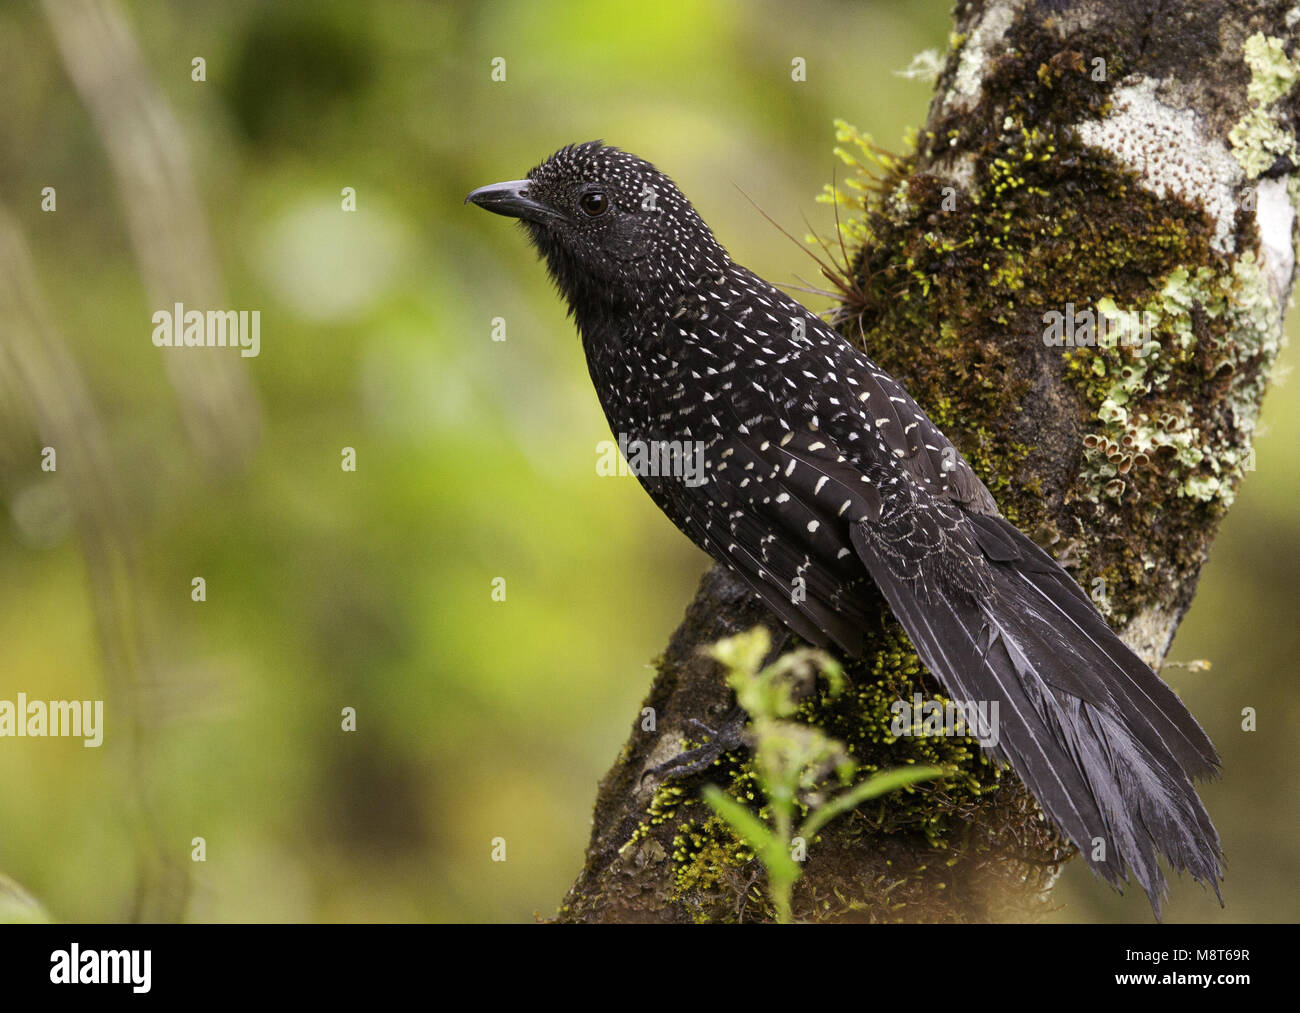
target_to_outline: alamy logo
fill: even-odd
[[[158,310],[152,316],[153,325],[152,342],[156,347],[238,347],[242,357],[256,357],[260,351],[260,310],[186,310],[182,303],[178,302],[170,309]]]
[[[51,953],[50,982],[57,984],[131,984],[133,992],[142,994],[151,991],[151,950],[81,950],[78,943],[72,943],[68,950],[59,949]]]
[[[18,692],[16,700],[0,699],[0,737],[82,737],[86,748],[100,747],[103,740],[103,700],[97,700],[28,700],[26,693]]]
[[[977,739],[983,747],[996,747],[999,741],[999,701],[948,701],[944,703],[934,700],[925,700],[916,692],[911,701],[899,700],[892,704],[891,734],[897,737],[914,736],[969,736]]]
[[[617,445],[612,441],[601,441],[596,445],[597,457],[596,471],[599,476],[624,476],[630,474],[640,477],[669,477],[678,479],[688,486],[697,487],[706,484],[708,480],[705,474],[704,445],[702,441],[653,440],[629,440],[626,434],[619,434]]]

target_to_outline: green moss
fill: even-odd
[[[966,736],[895,734],[893,706],[897,700],[911,701],[916,693],[925,701],[949,702],[934,685],[902,628],[891,622],[881,633],[876,651],[870,660],[848,669],[850,687],[837,698],[823,689],[803,704],[797,716],[843,743],[863,775],[907,765],[943,767],[952,771],[939,785],[918,787],[882,798],[865,818],[877,831],[922,833],[933,848],[947,847],[956,814],[968,813],[981,796],[1000,787],[1001,772],[984,756],[976,740]]]
[[[759,869],[753,850],[737,838],[728,825],[696,797],[684,801],[677,812],[676,831],[671,841],[670,858],[673,864],[672,899],[686,906],[696,922],[734,921],[735,917],[734,895],[752,882],[762,882],[755,874]],[[728,793],[751,806],[756,800],[757,788],[754,776],[738,755],[727,755],[719,765],[729,773]],[[772,917],[763,894],[759,890],[752,899],[758,908],[753,914],[758,917]]]
[[[986,798],[1002,786],[1002,773],[985,758],[973,737],[893,733],[893,702],[920,694],[924,700],[947,701],[935,689],[905,634],[895,625],[885,630],[878,653],[848,668],[849,687],[837,695],[824,682],[801,703],[792,719],[811,725],[843,743],[863,778],[877,771],[908,765],[941,766],[953,771],[942,782],[891,793],[857,810],[858,832],[920,840],[950,864],[969,850],[990,852],[995,844],[986,838],[968,840],[967,824],[976,813],[993,811]],[[734,907],[734,892],[761,875],[752,850],[735,838],[730,828],[681,785],[671,784],[659,788],[624,850],[651,836],[658,825],[673,824],[678,828],[670,843],[675,900],[686,905],[698,920],[718,920]],[[756,810],[760,819],[770,820],[758,782],[745,753],[728,753],[716,763],[708,779],[723,785],[729,795]],[[859,898],[844,910],[862,910]],[[811,851],[821,843],[821,836],[807,843]],[[800,801],[798,815],[807,816],[807,806]]]
[[[709,890],[724,884],[733,877],[733,873],[754,861],[754,852],[737,840],[725,821],[701,807],[702,819],[684,821],[673,839],[672,859],[675,867],[674,882],[676,895],[680,900],[692,893]]]

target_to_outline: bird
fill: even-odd
[[[645,160],[599,140],[562,147],[520,179],[476,188],[464,200],[521,223],[577,325],[590,376],[610,428],[628,446],[650,447],[657,466],[632,469],[655,503],[684,534],[749,587],[794,633],[811,644],[861,658],[882,595],[924,664],[955,701],[997,703],[997,742],[980,741],[994,762],[1013,769],[1047,815],[1099,877],[1120,891],[1135,879],[1159,920],[1167,885],[1159,859],[1220,893],[1224,862],[1220,839],[1192,781],[1218,775],[1222,764],[1211,740],[1173,691],[1116,635],[1081,588],[1051,556],[1001,515],[993,496],[959,451],[895,378],[804,305],[733,260],[673,181]],[[699,476],[682,480],[692,452],[703,459]]]

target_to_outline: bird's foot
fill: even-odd
[[[694,718],[688,719],[686,723],[707,736],[709,741],[698,747],[684,751],[666,761],[646,770],[642,776],[642,781],[651,776],[660,782],[687,777],[704,770],[710,766],[722,755],[745,745],[747,741],[745,730],[748,716],[742,707],[737,706],[726,716],[718,729],[714,729]]]

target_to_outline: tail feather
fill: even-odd
[[[852,542],[922,658],[956,700],[999,702],[998,744],[986,751],[1013,768],[1096,874],[1119,889],[1133,877],[1147,895],[1158,918],[1166,884],[1158,856],[1219,892],[1222,858],[1219,837],[1190,779],[1218,772],[1219,759],[1208,737],[1172,691],[1114,634],[1071,578],[1009,523],[979,525],[993,583],[989,596],[974,596],[946,588],[942,581],[924,582],[897,578],[866,532],[855,525]]]
[[[1117,637],[1080,587],[1050,556],[1000,516],[970,515],[982,548],[985,540],[979,536],[996,528],[1001,539],[1015,545],[1021,553],[1008,561],[1022,578],[1018,585],[1020,605],[1044,614],[1047,632],[1059,632],[1068,643],[1081,636],[1092,643],[1091,659],[1101,664],[1090,679],[1070,678],[1077,673],[1067,670],[1060,688],[1113,712],[1137,719],[1140,737],[1153,750],[1162,746],[1172,752],[1188,775],[1194,778],[1218,776],[1221,761],[1210,739],[1174,693],[1161,679]],[[1044,673],[1049,679],[1061,671],[1059,666]]]

